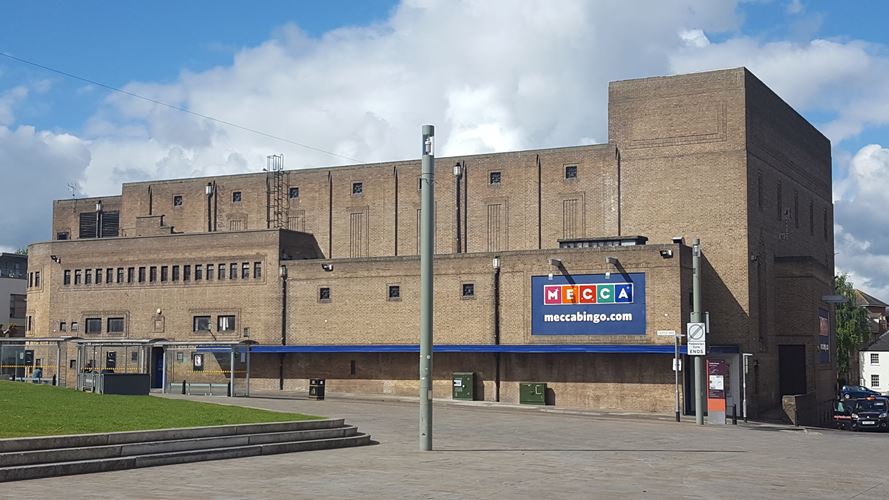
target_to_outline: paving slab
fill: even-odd
[[[697,426],[692,422],[675,423],[661,416],[584,412],[544,411],[493,405],[437,404],[434,408],[434,452],[418,452],[418,406],[416,401],[372,401],[352,399],[306,400],[302,399],[189,397],[190,399],[344,418],[380,443],[374,446],[246,458],[7,483],[0,490],[0,498],[44,497],[87,498],[419,498],[785,498],[889,498],[889,483],[885,471],[889,434],[843,432],[826,429],[799,429],[780,425]]]

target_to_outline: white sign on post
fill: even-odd
[[[688,355],[706,355],[706,323],[687,323],[687,351]]]

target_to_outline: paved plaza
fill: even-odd
[[[435,452],[418,452],[416,402],[331,399],[323,401],[271,398],[232,399],[192,397],[196,399],[346,418],[380,443],[373,446],[196,463],[0,484],[0,498],[11,498],[434,498],[888,498],[889,492],[886,470],[889,435],[763,425],[694,426],[693,422],[674,423],[670,417],[638,416],[627,414],[553,412],[530,408],[501,407],[489,404],[436,404],[434,419]]]

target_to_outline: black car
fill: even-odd
[[[833,421],[836,428],[842,430],[846,430],[851,429],[852,414],[855,404],[855,400],[835,400],[833,408]]]
[[[881,397],[869,397],[856,401],[851,414],[851,427],[853,431],[858,430],[867,430],[872,429],[884,431],[889,430],[889,399]]]
[[[883,395],[876,391],[861,386],[843,385],[840,391],[839,399],[847,400],[854,399],[860,399],[870,397],[880,397]]]

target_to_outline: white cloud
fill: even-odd
[[[0,126],[8,126],[14,122],[14,116],[13,107],[20,102],[27,98],[29,92],[27,87],[20,85],[0,93]]]
[[[788,4],[786,8],[786,13],[793,15],[799,14],[803,12],[805,8],[801,1],[802,0],[791,0]]]

